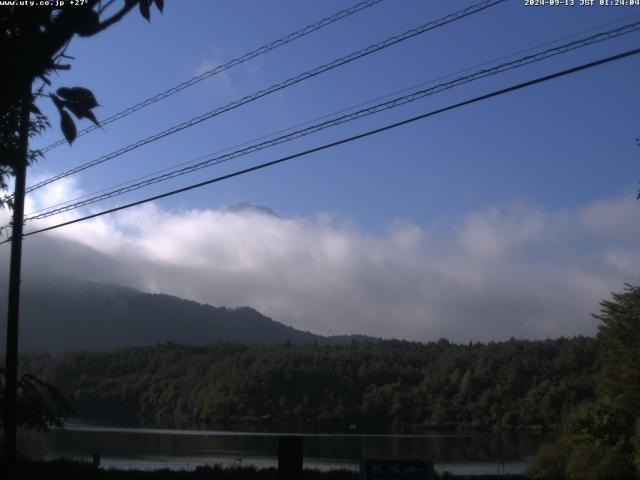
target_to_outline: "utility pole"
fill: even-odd
[[[31,82],[30,80],[23,91],[20,114],[20,128],[16,155],[14,203],[13,208],[8,304],[6,348],[5,375],[4,436],[4,457],[5,467],[10,470],[17,460],[17,449],[16,434],[18,350],[21,267],[25,189],[28,154],[28,145],[31,99],[32,101]]]

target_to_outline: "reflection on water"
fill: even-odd
[[[19,436],[19,450],[32,458],[90,458],[93,453],[100,453],[104,467],[155,469],[159,468],[190,469],[198,465],[220,463],[224,465],[241,464],[263,467],[276,465],[277,434],[181,430],[126,429],[69,424],[66,430],[46,432],[21,432]],[[495,473],[504,464],[505,473],[521,473],[526,467],[527,461],[550,437],[542,435],[514,433],[510,434],[482,434],[460,435],[455,434],[409,435],[304,435],[305,467],[326,469],[331,468],[356,468],[360,458],[413,459],[428,459],[434,461],[438,470],[447,470],[457,473]]]

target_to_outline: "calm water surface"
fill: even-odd
[[[236,432],[105,427],[78,423],[69,423],[64,430],[45,432],[21,432],[19,436],[19,450],[33,458],[45,459],[58,458],[90,459],[94,452],[101,454],[103,467],[145,469],[191,469],[203,464],[277,466],[277,434]],[[305,467],[322,469],[343,468],[357,470],[360,458],[407,459],[427,459],[435,461],[437,471],[447,470],[456,473],[503,473],[522,473],[539,447],[550,440],[549,435],[514,433],[510,434],[470,434],[390,435],[354,435],[334,434],[304,435]]]

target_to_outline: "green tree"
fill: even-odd
[[[634,464],[637,470],[640,471],[640,415],[636,422],[636,428],[634,440],[634,448],[635,452],[634,457]]]
[[[7,195],[0,205],[8,205],[13,208],[11,251],[4,392],[4,435],[5,460],[9,466],[16,460],[16,423],[19,412],[18,405],[21,390],[32,384],[18,379],[18,317],[20,297],[20,264],[26,176],[27,166],[43,155],[36,150],[29,150],[29,138],[42,133],[50,124],[37,105],[38,99],[49,98],[60,113],[60,126],[66,139],[71,144],[78,134],[72,115],[78,120],[87,119],[98,125],[98,121],[92,110],[99,105],[92,91],[83,87],[61,87],[53,91],[51,77],[53,73],[70,69],[72,65],[63,62],[74,59],[65,53],[74,36],[92,37],[115,24],[137,6],[145,19],[150,20],[150,9],[153,4],[162,12],[163,0],[85,0],[81,2],[46,2],[54,5],[28,5],[24,2],[4,2],[0,7],[0,77],[2,81],[2,93],[0,97],[0,190],[6,190],[8,176],[15,176],[15,194],[11,197]],[[38,80],[40,85],[33,89]]]
[[[623,293],[613,294],[611,300],[601,301],[601,313],[594,316],[601,321],[598,336],[601,366],[597,378],[597,386],[595,399],[583,403],[573,409],[563,422],[562,435],[556,443],[541,450],[529,467],[527,473],[530,478],[604,479],[625,478],[638,478],[640,474],[640,287],[627,285]]]
[[[640,287],[628,285],[622,294],[614,294],[612,301],[602,301],[601,306],[601,314],[596,316],[601,322],[598,336],[601,343],[602,366],[598,379],[598,392],[601,397],[617,404],[624,410],[630,412],[640,412]]]
[[[61,427],[64,419],[76,413],[74,409],[59,391],[52,385],[31,374],[22,374],[18,382],[18,397],[17,424],[27,429],[47,430],[51,427]],[[0,408],[4,408],[4,380],[5,370],[0,367]]]

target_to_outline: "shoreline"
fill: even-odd
[[[51,479],[63,477],[67,480],[84,479],[88,480],[99,479],[124,479],[128,480],[139,479],[151,479],[158,480],[171,479],[186,480],[212,478],[223,480],[251,479],[262,480],[277,480],[277,468],[273,467],[265,468],[257,468],[249,466],[223,467],[219,465],[205,466],[198,466],[191,470],[171,470],[167,469],[149,471],[134,469],[120,469],[97,467],[88,462],[82,462],[67,460],[39,461],[24,460],[19,462],[10,474],[26,478]],[[303,476],[304,480],[358,480],[360,476],[357,470],[335,469],[327,471],[322,471],[311,468],[305,468]],[[518,480],[526,478],[521,474],[506,474],[500,473],[476,474],[454,474],[446,472],[436,472],[435,479],[507,479]],[[1,466],[2,471],[9,473],[3,462]]]

